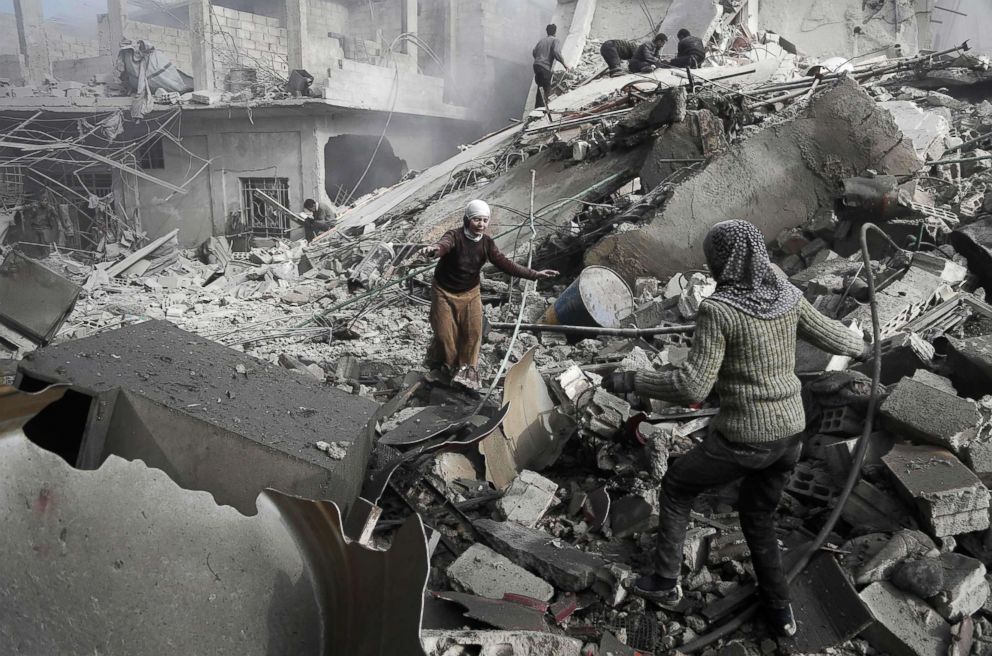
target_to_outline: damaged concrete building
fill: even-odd
[[[613,654],[986,656],[992,653],[992,304],[992,66],[986,2],[966,0],[324,0],[112,1],[72,23],[41,0],[19,0],[0,18],[0,402],[0,654],[327,654],[443,656],[588,656]],[[805,420],[800,454],[777,506],[775,528],[796,620],[794,635],[784,636],[759,611],[749,529],[736,482],[697,497],[682,550],[681,601],[665,605],[641,596],[634,583],[652,569],[667,472],[719,429],[721,393],[671,403],[618,387],[616,381],[646,373],[676,375],[704,345],[700,327],[721,283],[709,267],[702,243],[713,225],[735,217],[759,228],[780,283],[868,345],[860,359],[834,355],[802,340],[784,356]],[[512,260],[559,274],[532,282],[483,268],[479,382],[442,376],[424,360],[431,343],[435,264],[423,255],[448,230],[462,231],[464,208],[477,198],[490,206],[489,235]],[[609,70],[600,49],[607,40],[649,41],[658,31],[669,35],[654,71]],[[532,50],[552,21],[565,67],[553,63],[550,103],[536,110]],[[701,66],[667,67],[683,27],[704,42]]]

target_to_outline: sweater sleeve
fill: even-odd
[[[512,261],[503,254],[492,239],[487,237],[487,260],[499,269],[511,276],[534,280],[537,279],[537,272],[529,268]]]
[[[635,390],[650,397],[678,403],[698,403],[706,399],[716,382],[725,354],[726,340],[716,311],[711,303],[703,302],[700,307],[697,319],[692,348],[686,361],[681,367],[665,372],[638,371],[635,376]]]
[[[448,231],[434,244],[439,247],[438,256],[442,257],[450,252],[453,248],[455,244],[455,239],[453,231]]]
[[[656,53],[651,43],[643,43],[638,48],[634,58],[636,60],[647,64],[656,65],[659,63]]]
[[[806,299],[802,299],[800,308],[797,332],[798,336],[805,341],[827,352],[846,356],[855,357],[861,354],[865,346],[863,339],[839,321],[828,318],[814,308]]]
[[[566,65],[561,52],[561,45],[559,40],[555,39],[552,46],[552,52],[554,60],[556,60],[561,63],[564,68]]]

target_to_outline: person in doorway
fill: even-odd
[[[691,35],[688,29],[682,28],[677,32],[678,43],[677,56],[672,59],[668,63],[671,67],[678,68],[697,68],[703,63],[706,58],[706,49],[704,43],[699,37]]]
[[[305,237],[307,242],[311,242],[317,236],[331,229],[332,225],[331,221],[327,220],[326,215],[323,210],[319,208],[315,200],[309,198],[304,201],[303,210],[300,215],[304,222]]]
[[[664,46],[668,40],[667,34],[659,33],[653,37],[653,39],[640,45],[629,63],[629,68],[632,73],[639,73],[643,74],[652,72],[662,64],[659,55]]]
[[[546,28],[546,36],[537,43],[532,52],[533,60],[534,79],[537,86],[537,94],[535,102],[535,108],[545,107],[550,101],[552,81],[552,72],[555,61],[559,61],[566,71],[571,70],[566,64],[561,53],[561,43],[556,37],[558,27],[554,24],[548,24]]]
[[[806,423],[799,379],[794,373],[797,336],[828,352],[866,359],[870,350],[861,337],[839,322],[821,315],[803,296],[801,291],[774,273],[761,232],[752,224],[740,219],[715,224],[703,242],[705,257],[717,284],[715,293],[700,304],[692,347],[684,366],[661,373],[643,371],[615,373],[604,381],[605,388],[617,393],[635,391],[646,396],[687,404],[703,401],[715,386],[721,405],[704,442],[673,462],[661,482],[655,571],[636,580],[632,591],[668,609],[677,607],[683,594],[679,582],[683,546],[693,501],[701,492],[740,480],[739,520],[750,551],[765,613],[771,628],[782,637],[795,634],[796,626],[776,536],[774,514],[784,487],[801,453],[800,435]]]
[[[480,383],[477,368],[482,335],[482,308],[480,288],[480,270],[488,262],[511,276],[534,280],[553,277],[559,274],[553,270],[534,270],[511,261],[501,252],[486,231],[491,215],[490,205],[481,200],[472,200],[464,212],[462,227],[446,232],[437,242],[422,248],[423,255],[440,258],[435,270],[431,296],[430,323],[434,334],[427,356],[427,363],[434,375],[440,374],[475,390]]]
[[[615,40],[608,40],[603,43],[600,49],[601,56],[602,56],[609,68],[608,73],[610,77],[617,77],[624,74],[623,65],[623,61],[629,61],[633,58],[639,47],[637,41],[617,39]]]

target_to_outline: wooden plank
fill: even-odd
[[[122,260],[109,267],[106,271],[109,277],[115,277],[122,273],[139,261],[143,259],[169,241],[177,236],[179,229],[177,228],[136,251]]]

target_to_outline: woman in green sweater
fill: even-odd
[[[740,523],[751,552],[752,560],[767,619],[777,634],[794,635],[796,628],[775,531],[774,514],[784,487],[801,453],[800,433],[806,428],[800,382],[794,373],[797,336],[828,352],[862,358],[868,352],[862,338],[839,322],[823,316],[806,301],[799,290],[774,274],[761,232],[747,221],[733,220],[714,225],[704,241],[704,252],[717,285],[716,292],[700,305],[691,353],[682,367],[661,373],[643,371],[619,373],[607,380],[607,387],[618,392],[634,391],[647,396],[685,404],[702,402],[714,388],[719,395],[720,409],[704,442],[673,462],[661,484],[656,572],[636,580],[634,591],[666,608],[675,608],[683,597],[679,580],[683,545],[693,502],[700,493],[742,479],[739,500]]]

